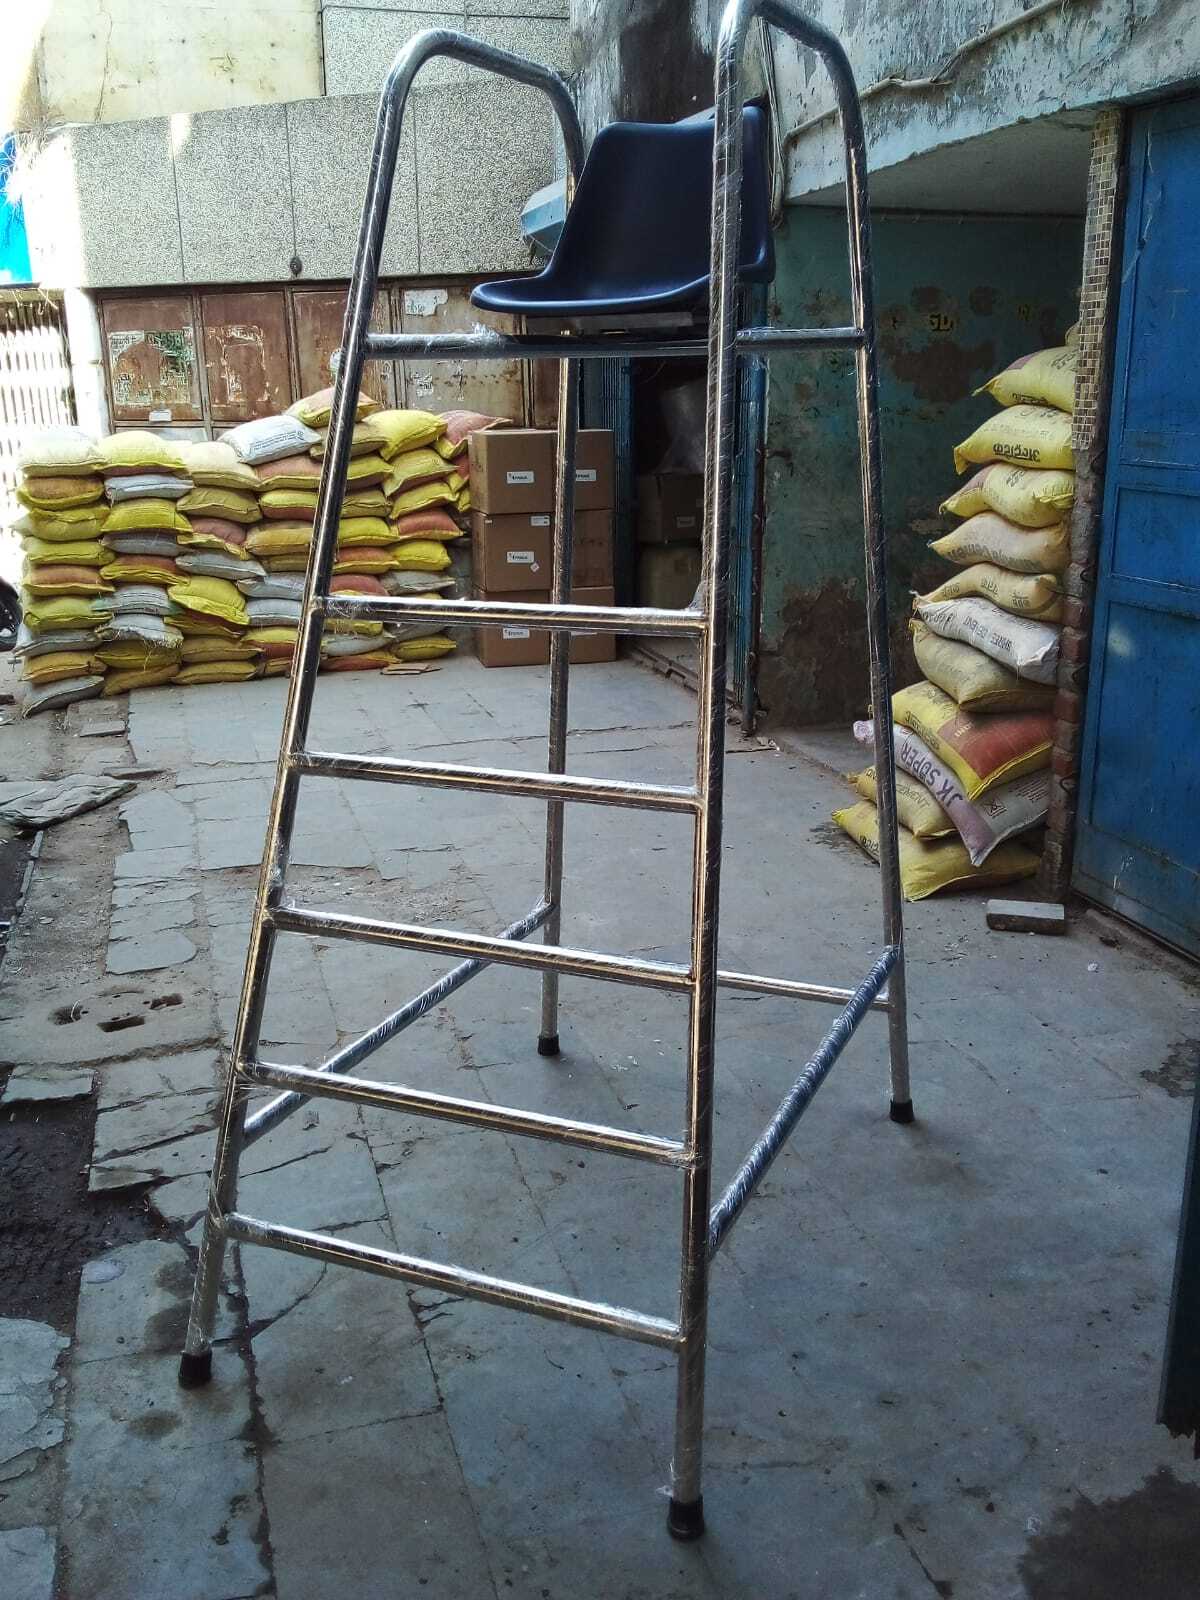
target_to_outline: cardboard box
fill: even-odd
[[[538,588],[548,592],[552,581],[553,541],[553,519],[547,512],[501,514],[473,511],[471,517],[473,585],[487,592],[502,593],[520,589]],[[606,509],[576,512],[573,545],[573,583],[586,587],[605,587],[613,582],[613,537],[612,512]]]
[[[586,632],[572,634],[569,655],[571,665],[614,661],[616,657],[616,635],[611,633]],[[571,600],[574,604],[612,607],[615,603],[615,592],[612,586],[577,587],[572,591]]]
[[[703,475],[678,473],[639,475],[636,481],[638,511],[637,536],[639,542],[647,544],[698,543],[701,539],[703,520]]]
[[[553,509],[557,437],[553,430],[523,429],[492,429],[472,434],[469,441],[472,507],[494,514],[545,513]],[[578,436],[576,464],[576,509],[587,510],[612,507],[614,496],[613,436],[611,430],[582,429]]]
[[[551,635],[547,632],[519,626],[499,627],[490,626],[475,629],[478,660],[486,667],[545,665],[549,662]],[[616,635],[608,633],[585,631],[572,634],[569,659],[572,665],[615,660],[616,654]],[[611,607],[616,603],[612,586],[576,587],[571,594],[571,603]],[[500,599],[510,602],[546,603],[548,596],[544,591],[507,591],[498,594],[483,592],[476,589],[473,597],[480,600]]]
[[[696,545],[649,545],[640,552],[638,567],[638,604],[645,607],[672,609],[683,609],[690,605],[701,577],[701,552]]]
[[[531,590],[549,591],[552,577],[552,543],[551,516],[546,512],[494,514],[473,509],[471,516],[472,576],[474,586],[489,595]]]
[[[546,665],[549,661],[549,632],[514,625],[510,627],[485,626],[475,629],[477,656],[484,667]],[[510,591],[494,594],[476,589],[472,598],[483,600],[500,599],[509,602],[528,601],[534,603],[546,603],[547,595],[542,590]]]

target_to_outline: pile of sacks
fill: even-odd
[[[96,441],[77,429],[49,430],[26,447],[21,462],[24,625],[17,649],[28,686],[24,714],[151,685],[238,681],[288,672],[294,652],[332,398],[330,389],[297,402],[286,414],[238,425],[215,442],[177,443],[134,429]],[[363,394],[359,400],[332,587],[338,593],[433,596],[454,589],[448,544],[463,537],[458,518],[470,507],[466,446],[471,432],[502,421],[473,413],[384,410]],[[370,670],[450,653],[456,645],[433,624],[387,627],[380,622],[328,620],[322,640],[322,666],[330,670]]]
[[[1069,561],[1069,514],[1074,502],[1072,423],[1076,353],[1071,331],[1065,344],[1018,360],[983,387],[1003,407],[955,450],[956,470],[979,469],[940,509],[962,520],[930,547],[959,570],[932,593],[916,597],[910,626],[916,662],[925,679],[893,695],[902,886],[907,899],[917,900],[948,886],[994,885],[1032,876],[1039,865],[1032,831],[1044,824],[1050,796],[1053,707],[1064,601],[1063,576]],[[835,815],[835,821],[870,854],[879,854],[875,772],[870,768],[851,779],[862,800]],[[873,740],[872,723],[860,721],[853,729],[862,743]]]

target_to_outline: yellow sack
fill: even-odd
[[[281,555],[300,554],[306,560],[312,537],[312,524],[301,521],[278,521],[260,524],[247,536],[245,549],[256,557],[267,558]]]
[[[390,511],[390,501],[380,486],[365,487],[344,495],[341,514],[344,519],[351,519],[357,517],[373,517],[386,518]]]
[[[199,637],[238,640],[243,636],[241,626],[213,615],[207,615],[178,606],[171,613],[169,619],[170,626],[185,637]],[[203,580],[208,581],[224,581],[220,580]]]
[[[1072,427],[1070,415],[1047,406],[1016,405],[998,413],[980,425],[954,452],[955,470],[961,473],[971,464],[985,464],[994,460],[1043,469],[1069,469],[1073,468]]]
[[[1015,573],[987,562],[981,562],[959,571],[929,594],[918,598],[928,604],[977,596],[984,598],[1010,613],[1048,623],[1061,621],[1063,608],[1062,586],[1054,574],[1027,575]]]
[[[381,484],[387,479],[391,470],[388,463],[378,451],[353,456],[347,466],[347,484],[352,487],[362,489]]]
[[[171,663],[107,672],[102,693],[106,698],[137,689],[163,685],[175,680],[177,673],[177,663],[173,658]]]
[[[437,540],[415,539],[405,539],[401,543],[391,546],[389,552],[392,558],[391,567],[396,570],[408,570],[434,573],[443,571],[452,565],[451,558],[442,542]]]
[[[1023,527],[991,511],[982,511],[969,518],[949,533],[931,542],[930,549],[958,566],[987,562],[1012,572],[1031,574],[1061,574],[1069,564],[1070,550],[1069,532],[1065,523],[1054,523],[1042,528]]]
[[[77,540],[57,542],[45,541],[33,535],[26,535],[22,542],[24,553],[31,562],[63,564],[82,566],[102,566],[111,559],[111,552],[97,540]]]
[[[899,857],[902,892],[908,901],[918,901],[948,887],[992,886],[1016,881],[1036,874],[1040,858],[1024,846],[1010,842],[997,846],[980,867],[973,866],[966,848],[958,838],[922,842],[902,827],[899,831]],[[876,807],[866,800],[833,814],[833,820],[875,860],[879,859],[879,819]]]
[[[26,604],[23,615],[25,623],[34,633],[86,627],[97,621],[106,621],[112,616],[112,602],[105,597],[62,596],[48,599],[31,598]]]
[[[395,644],[392,648],[393,657],[399,661],[417,661],[439,657],[454,652],[457,647],[456,643],[445,635],[432,635],[424,638],[408,640]]]
[[[107,667],[139,673],[169,669],[173,673],[179,661],[178,651],[134,640],[127,640],[103,644],[96,651],[97,658]]]
[[[1080,323],[1076,320],[1066,331],[1064,335],[1064,344],[1067,348],[1076,349],[1078,345]]]
[[[248,626],[249,619],[243,596],[233,583],[225,579],[191,575],[168,586],[168,596],[175,605],[238,626]]]
[[[103,480],[96,476],[67,476],[62,477],[32,478],[16,488],[16,498],[29,509],[49,511],[78,508],[101,501],[104,491]]]
[[[896,771],[896,789],[897,812],[901,825],[919,839],[939,838],[957,834],[955,826],[928,788],[906,772]],[[875,767],[871,766],[850,778],[857,792],[865,799],[875,804],[877,800],[877,784]]]
[[[256,675],[257,669],[255,661],[247,659],[214,659],[182,666],[175,675],[174,681],[183,686],[217,682],[240,682],[249,680]]]
[[[189,636],[184,638],[180,653],[180,659],[186,665],[191,665],[210,662],[224,662],[256,659],[257,651],[241,637],[234,638],[199,636]]]
[[[190,524],[179,508],[186,504],[190,495],[179,502],[151,497],[129,500],[112,507],[104,524],[104,533],[111,535],[126,533],[155,532],[179,533],[190,531]]]
[[[389,649],[380,649],[367,652],[327,656],[322,657],[321,666],[324,671],[346,671],[381,670],[392,665],[395,659]]]
[[[311,526],[314,518],[317,501],[317,490],[293,489],[272,489],[263,493],[260,498],[261,517],[271,520],[305,520]]]
[[[384,487],[387,494],[394,494],[408,487],[448,478],[452,470],[448,462],[433,448],[424,447],[419,449],[407,451],[393,458]]]
[[[178,502],[179,510],[186,515],[214,517],[245,525],[257,522],[260,516],[258,496],[253,492],[226,487],[198,486],[193,488]]]
[[[331,420],[334,390],[332,385],[298,400],[288,407],[286,414],[296,417],[307,426],[316,428],[327,427]],[[357,421],[380,410],[380,402],[360,390],[356,400],[355,414]]]
[[[33,511],[15,523],[16,531],[23,537],[34,537],[50,542],[66,542],[98,538],[107,523],[109,510],[105,504],[99,503],[82,507],[61,509],[54,512]]]
[[[472,499],[469,484],[458,491],[455,502],[456,510],[461,513],[469,512],[472,508]]]
[[[119,583],[144,583],[165,585],[175,581],[179,574],[173,558],[162,556],[150,556],[134,554],[117,554],[109,559],[101,570],[101,576]]]
[[[371,418],[371,426],[383,436],[385,442],[379,452],[389,461],[402,453],[432,444],[446,432],[446,424],[443,419],[433,414],[418,410],[390,409],[375,412]]]
[[[145,430],[123,430],[101,439],[96,446],[101,459],[101,472],[138,473],[156,471],[183,477],[188,476],[183,456],[177,445]]]
[[[35,684],[46,684],[82,676],[88,676],[104,670],[104,664],[98,656],[91,653],[75,651],[54,651],[24,659],[22,673],[25,679]]]
[[[72,425],[41,430],[18,450],[17,467],[26,479],[42,476],[55,477],[88,477],[97,474],[103,466],[103,456],[95,441],[87,434]]]
[[[264,660],[257,669],[257,676],[265,678],[290,675],[292,662],[290,657],[272,657]]]
[[[981,388],[974,392],[978,395],[987,392],[1000,404],[1007,407],[1022,404],[1053,407],[1069,414],[1073,411],[1077,352],[1075,348],[1065,346],[1044,350],[1019,358]]]
[[[972,800],[999,784],[1049,765],[1054,723],[1051,711],[1019,711],[980,715],[960,709],[954,700],[931,682],[919,682],[893,694],[893,720],[914,732],[959,780],[968,799]]]
[[[196,487],[218,488],[257,494],[261,487],[259,477],[253,468],[240,460],[232,446],[222,442],[202,440],[181,443],[180,450],[185,462],[188,475]]]
[[[922,622],[914,620],[909,623],[917,664],[924,678],[944,691],[963,709],[978,712],[995,712],[1007,710],[1051,710],[1055,696],[1055,687],[1024,680],[1003,664],[967,643],[940,637]]]
[[[456,505],[457,495],[445,481],[427,483],[401,492],[392,499],[392,515],[396,518],[440,504]]]
[[[374,426],[375,418],[357,423],[352,432],[350,453],[351,459],[365,455],[379,454],[387,442],[387,436]],[[316,442],[309,447],[309,457],[319,461],[323,460],[327,447],[329,431],[326,427],[321,433]]]
[[[385,548],[365,546],[355,546],[339,554],[334,563],[333,571],[335,575],[357,575],[380,576],[394,569],[396,564],[391,551]]]
[[[1011,522],[1027,528],[1039,528],[1056,524],[1074,504],[1075,476],[1073,471],[1035,469],[994,464],[986,466],[941,505],[940,511],[966,518],[990,510]]]
[[[351,517],[340,521],[338,529],[338,546],[366,545],[371,546],[387,545],[392,537],[387,522],[380,517]]]

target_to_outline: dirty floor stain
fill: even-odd
[[[1033,1537],[1018,1567],[1028,1600],[1131,1600],[1135,1595],[1155,1600],[1195,1600],[1200,1590],[1200,1485],[1179,1481],[1169,1469],[1161,1468],[1130,1495],[1097,1501],[1079,1495],[1071,1505],[1058,1511],[1046,1529]]]

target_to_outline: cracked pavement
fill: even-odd
[[[1195,972],[1090,912],[1060,941],[987,933],[976,897],[909,907],[915,1129],[888,1124],[883,1026],[869,1018],[731,1237],[713,1274],[707,1449],[709,1538],[692,1548],[670,1544],[663,1528],[675,1375],[661,1352],[275,1252],[235,1247],[226,1254],[212,1385],[186,1394],[174,1382],[211,1157],[222,1048],[233,1025],[285,686],[276,681],[135,695],[124,738],[23,723],[33,769],[141,769],[135,796],[50,833],[0,978],[7,1079],[0,1112],[94,1094],[97,1117],[87,1185],[96,1198],[148,1195],[160,1234],[100,1252],[84,1266],[71,1337],[23,1317],[0,1325],[0,1560],[7,1600],[314,1600],[352,1588],[363,1596],[626,1597],[1018,1597],[1030,1534],[1076,1497],[1125,1495],[1163,1466],[1187,1478],[1189,1455],[1152,1421],[1189,1107],[1153,1081],[1165,1058],[1200,1031]],[[669,1316],[675,1308],[680,1186],[674,1173],[570,1148],[326,1100],[311,1103],[245,1153],[238,1207],[257,1216]],[[370,1059],[370,1077],[664,1134],[680,1127],[684,1013],[678,997],[564,979],[560,1062],[537,1057],[538,977],[492,967]],[[774,747],[730,736],[722,964],[838,983],[858,981],[880,939],[876,869],[827,829],[852,741],[819,732]],[[290,885],[303,902],[494,934],[539,898],[543,845],[539,807],[522,800],[316,779],[303,785]],[[485,671],[466,658],[421,678],[338,675],[318,685],[312,744],[535,769],[544,759],[545,671]],[[563,943],[672,960],[686,957],[690,861],[686,818],[582,806],[568,810]],[[263,1055],[310,1066],[426,985],[442,967],[414,953],[281,936],[264,1020]],[[690,781],[694,703],[685,689],[626,661],[573,673],[571,771],[668,783]],[[734,993],[719,1010],[716,1182],[742,1157],[832,1018],[824,1009]]]

